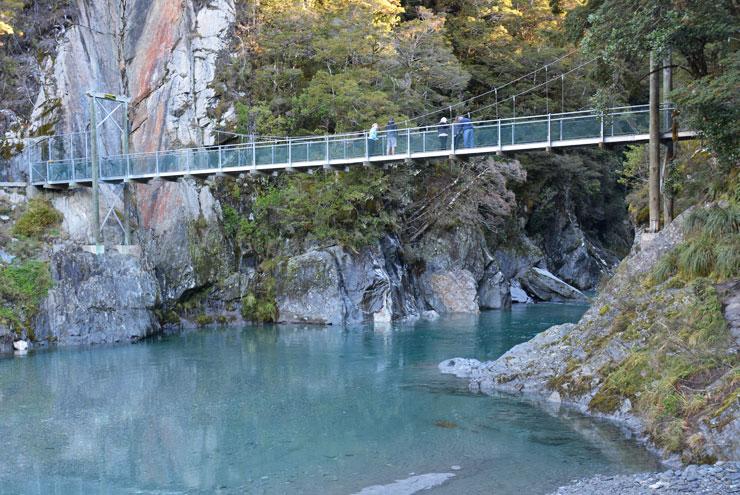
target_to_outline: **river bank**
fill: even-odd
[[[736,460],[740,457],[737,385],[734,373],[738,365],[738,330],[736,281],[713,285],[708,279],[698,279],[687,284],[670,277],[659,279],[655,271],[679,250],[690,244],[695,232],[686,227],[703,215],[726,215],[720,206],[708,206],[693,212],[687,212],[653,238],[637,243],[578,323],[554,326],[527,342],[514,347],[495,361],[482,362],[472,359],[456,358],[444,361],[438,366],[442,372],[468,379],[471,390],[491,394],[494,390],[523,395],[575,408],[585,414],[606,418],[624,426],[660,453],[666,463],[712,463],[719,460]]]
[[[600,495],[643,495],[666,494],[688,494],[725,495],[736,494],[740,489],[740,463],[726,463],[719,462],[714,466],[706,466],[689,465],[682,469],[670,470],[657,473],[642,473],[631,475],[619,475],[615,476],[601,475],[583,480],[577,480],[555,491],[550,495],[590,495],[598,493]]]

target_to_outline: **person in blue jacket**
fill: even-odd
[[[464,148],[474,148],[474,128],[471,120],[467,117],[463,116],[459,116],[457,120],[457,124],[459,127],[462,134]]]

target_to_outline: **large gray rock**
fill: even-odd
[[[323,324],[340,324],[344,322],[345,312],[345,304],[340,285],[340,274],[332,254],[326,251],[314,251],[290,258],[277,278],[276,297],[280,321],[289,322],[303,322]]]
[[[358,253],[351,253],[337,246],[309,252],[290,258],[277,277],[277,300],[280,320],[290,322],[308,322],[328,324],[355,323],[370,321],[384,322],[418,316],[419,312],[414,301],[412,285],[408,277],[408,270],[400,256],[400,245],[395,237],[387,237],[376,246],[367,247]]]
[[[8,353],[13,351],[13,343],[15,336],[15,334],[10,328],[0,324],[0,353]]]
[[[485,274],[479,285],[478,292],[479,305],[481,309],[500,309],[510,307],[512,302],[510,282],[505,278],[502,272],[499,271],[494,273],[488,272]]]
[[[537,267],[532,267],[519,277],[522,286],[528,294],[541,301],[586,301],[587,299],[583,293],[558,278],[548,271]]]
[[[55,253],[51,260],[51,272],[54,285],[41,306],[36,326],[36,339],[54,342],[60,345],[95,344],[136,340],[156,332],[159,327],[153,312],[157,301],[157,282],[146,270],[138,258],[114,253],[98,256],[85,252],[68,250]]]
[[[440,313],[478,313],[479,309],[476,278],[468,271],[463,269],[426,273],[422,277],[423,286],[422,290],[424,298],[431,308]]]

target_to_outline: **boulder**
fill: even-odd
[[[519,281],[528,294],[541,301],[586,301],[587,299],[585,295],[577,289],[558,278],[547,270],[535,267],[532,267],[519,277]]]
[[[511,306],[512,299],[510,291],[511,290],[509,281],[506,280],[502,272],[499,271],[494,273],[486,272],[478,287],[478,297],[480,309],[498,309],[507,308]]]
[[[63,250],[53,254],[51,261],[51,272],[54,285],[41,306],[36,325],[36,338],[64,345],[91,344],[132,341],[152,334],[159,330],[159,325],[153,311],[159,298],[156,280],[144,267],[140,259],[111,252],[98,256],[83,251]]]
[[[459,269],[425,274],[422,278],[422,290],[427,304],[438,313],[478,313],[479,309],[476,280],[469,271]]]
[[[276,297],[280,321],[287,322],[298,322],[324,324],[343,324],[345,315],[344,299],[340,287],[340,274],[332,254],[326,251],[312,251],[301,255],[290,258],[277,278]]]
[[[534,302],[532,298],[525,292],[518,280],[512,280],[510,284],[510,295],[512,303],[520,303],[529,304]]]
[[[18,340],[13,343],[13,349],[18,352],[24,352],[28,351],[29,345],[28,347],[28,342],[24,340]]]
[[[0,353],[7,353],[13,351],[13,345],[15,334],[11,329],[3,325],[0,325]]]

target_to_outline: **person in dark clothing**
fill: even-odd
[[[443,150],[447,149],[447,144],[448,138],[450,131],[450,126],[446,118],[442,117],[437,127],[440,148],[438,149]]]
[[[459,116],[457,120],[463,143],[462,144],[464,148],[474,148],[474,128],[471,120],[467,117],[463,116]]]
[[[393,118],[390,118],[385,128],[386,132],[387,142],[387,155],[394,155],[396,148],[397,144],[397,140],[398,128]]]

